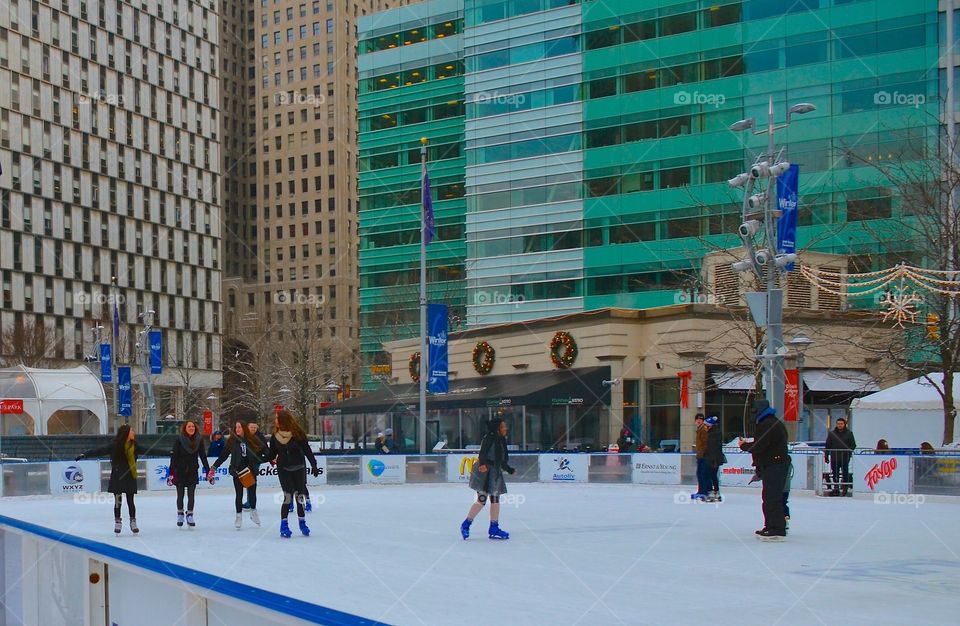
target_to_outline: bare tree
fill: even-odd
[[[33,319],[22,319],[18,318],[13,325],[6,328],[0,334],[0,362],[5,366],[22,365],[28,367],[41,368],[54,366],[58,361],[55,357],[56,340],[53,331],[44,325],[41,320]]]
[[[235,335],[224,338],[223,375],[223,394],[221,406],[221,417],[227,421],[242,420],[252,420],[268,413],[279,398],[279,390],[282,386],[279,382],[276,358],[272,343],[268,340],[265,332],[253,333],[250,345]]]
[[[212,387],[200,384],[203,379],[200,371],[189,366],[193,361],[193,351],[197,348],[192,344],[184,344],[183,349],[183,360],[179,362],[175,355],[168,354],[167,363],[170,374],[177,381],[177,385],[182,391],[181,419],[201,420],[203,411],[208,407],[207,397],[212,393]]]

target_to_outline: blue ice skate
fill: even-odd
[[[299,518],[299,528],[301,533],[305,536],[310,536],[310,530],[306,523],[305,518]]]
[[[282,538],[289,538],[293,535],[288,525],[288,521],[284,519],[285,520],[281,520],[280,530],[280,534]]]
[[[488,535],[490,539],[496,539],[505,540],[509,539],[509,533],[504,531],[499,528],[498,522],[491,522],[489,528]]]
[[[463,538],[465,540],[469,538],[472,521],[466,518],[462,523],[460,527],[460,531]]]

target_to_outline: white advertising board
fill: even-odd
[[[588,479],[589,456],[585,454],[572,454],[557,453],[539,455],[539,481],[544,482],[557,482],[586,483]]]
[[[676,485],[681,484],[681,455],[677,454],[643,453],[631,454],[632,466],[632,482],[640,484],[653,484]]]
[[[470,475],[473,467],[477,461],[478,457],[476,454],[450,454],[447,458],[447,482],[452,482],[465,484],[469,483]]]
[[[75,462],[50,462],[49,467],[50,487],[52,495],[59,495],[77,493],[94,493],[100,491],[100,461],[77,461]]]
[[[406,457],[402,455],[379,455],[377,456],[363,456],[361,462],[361,471],[362,483],[369,484],[400,484],[406,482]]]

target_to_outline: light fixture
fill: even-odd
[[[787,343],[792,347],[796,349],[798,353],[803,354],[809,348],[817,342],[802,334],[798,334]]]
[[[752,118],[738,121],[731,125],[730,124],[729,130],[737,132],[752,129],[755,125],[755,120]]]

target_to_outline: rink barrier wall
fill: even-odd
[[[0,624],[32,623],[52,626],[75,623],[80,615],[84,616],[83,623],[142,624],[144,615],[150,615],[152,623],[176,623],[185,626],[198,626],[210,623],[238,623],[238,616],[256,616],[258,625],[326,624],[342,626],[371,626],[380,622],[257,588],[125,549],[0,515],[0,581],[4,590],[0,607]]]
[[[509,483],[547,482],[579,484],[586,483],[666,485],[691,485],[696,483],[696,459],[692,453],[628,453],[514,453],[509,457],[516,474],[505,476]],[[428,455],[321,455],[317,457],[320,476],[308,476],[308,486],[373,484],[378,485],[448,483],[466,484],[477,459],[476,453],[454,452]],[[880,455],[872,454],[853,454],[850,466],[855,492],[921,493],[931,495],[960,495],[960,455]],[[84,460],[78,462],[2,463],[3,477],[0,495],[71,495],[82,498],[107,489],[110,472],[109,461]],[[824,472],[830,471],[821,451],[791,452],[793,467],[791,489],[819,491],[822,486]],[[751,454],[726,450],[727,463],[720,469],[720,487],[759,487],[759,482],[749,482],[754,473]],[[138,461],[139,489],[146,491],[173,490],[166,483],[168,459],[152,458]],[[259,483],[265,487],[279,487],[275,469],[266,463],[260,469]],[[202,480],[201,487],[206,489],[228,487],[232,484],[226,466],[216,472],[214,486]]]

